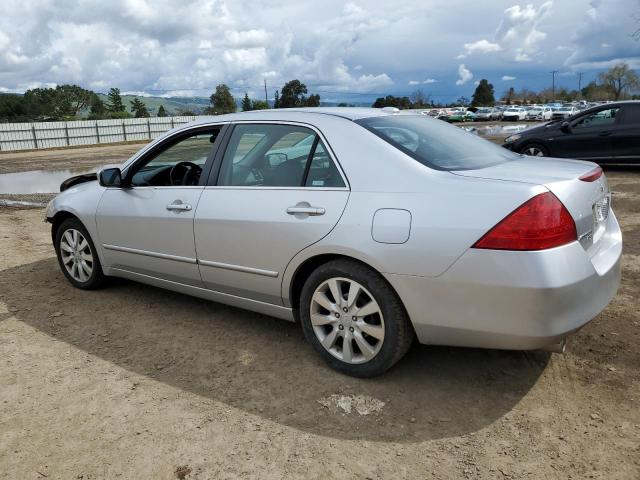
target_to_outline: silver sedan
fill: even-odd
[[[406,353],[415,337],[420,343],[507,349],[562,349],[565,338],[595,317],[614,296],[619,284],[622,241],[606,178],[597,164],[578,161],[522,157],[438,120],[384,109],[317,108],[260,111],[206,118],[171,131],[144,147],[120,168],[103,169],[95,182],[90,176],[64,182],[62,191],[48,206],[47,213],[60,266],[67,279],[79,289],[98,288],[108,276],[121,277],[293,321],[299,321],[308,341],[331,366],[353,376],[372,376],[386,371]]]

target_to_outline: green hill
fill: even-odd
[[[145,104],[152,116],[156,116],[159,106],[163,105],[168,115],[174,115],[181,110],[189,110],[197,114],[201,114],[209,105],[209,99],[201,97],[156,97],[138,96],[137,98]],[[130,111],[131,101],[137,96],[131,95],[122,95],[122,100],[128,111]],[[98,94],[103,102],[108,103],[108,97],[104,94]]]

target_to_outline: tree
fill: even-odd
[[[503,94],[502,99],[505,103],[507,105],[511,105],[514,99],[515,95],[515,89],[511,86],[508,91]]]
[[[59,85],[54,88],[37,88],[29,90],[25,92],[26,101],[36,105],[42,116],[57,119],[64,119],[75,118],[82,110],[88,106],[94,93],[84,89],[76,85]]]
[[[619,100],[623,94],[630,93],[636,89],[640,88],[640,79],[636,73],[626,64],[622,63],[613,67],[606,72],[601,73],[599,76],[600,83],[611,88],[614,93],[614,100]]]
[[[481,79],[477,87],[476,88],[472,98],[471,106],[475,107],[482,106],[492,106],[495,104],[494,89],[493,85],[489,83],[487,79]]]
[[[130,101],[131,105],[131,110],[136,118],[146,118],[150,117],[149,112],[145,103],[140,100],[137,97]]]
[[[308,107],[319,107],[320,105],[320,95],[318,94],[311,94],[306,100],[305,105]]]
[[[269,109],[269,104],[265,101],[259,100],[255,100],[257,101],[253,101],[251,106],[251,110],[258,110]]]
[[[217,114],[221,114],[234,113],[236,110],[236,105],[235,100],[230,91],[229,87],[225,84],[219,84],[216,88],[214,93],[210,97],[211,106],[208,110],[208,113]]]
[[[455,103],[458,106],[468,106],[470,103],[469,99],[467,97],[463,96],[462,96],[458,98]]]
[[[252,110],[252,103],[246,91],[243,99],[242,102],[242,111],[248,111]]]
[[[166,111],[163,105],[160,105],[158,109],[157,116],[158,117],[166,117],[168,116]]]
[[[280,108],[288,108],[306,106],[306,99],[305,95],[307,92],[307,86],[299,81],[300,80],[295,79],[288,82],[282,87],[280,96],[279,105]]]
[[[394,107],[401,109],[409,109],[413,106],[410,100],[407,96],[400,97],[396,97],[392,95],[388,95],[385,97],[380,97],[376,99],[372,106],[373,108]]]
[[[177,116],[196,116],[196,113],[188,108],[186,107],[182,107],[176,112]],[[210,108],[209,110],[208,108],[208,112],[211,112]]]
[[[413,104],[413,108],[422,108],[427,106],[431,103],[431,99],[429,95],[425,95],[421,89],[417,89],[419,90],[414,91],[410,98]]]
[[[98,119],[103,118],[106,114],[106,108],[104,103],[98,95],[94,93],[92,96],[90,103],[90,110],[89,119]]]
[[[108,96],[107,111],[111,113],[121,112],[125,112],[126,108],[123,102],[121,97],[119,88],[111,88],[106,96]]]
[[[273,107],[274,109],[281,108],[280,101],[279,91],[277,90],[276,89],[274,96],[274,105]]]
[[[604,85],[600,85],[596,82],[592,81],[583,88],[582,87],[581,93],[583,98],[589,101],[600,101],[613,100],[615,93],[610,86]]]

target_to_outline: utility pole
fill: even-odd
[[[555,75],[559,72],[556,70],[550,72],[552,75],[552,96],[554,103],[555,101]]]
[[[581,82],[583,77],[583,73],[581,72],[579,72],[578,75],[578,91],[581,91]]]
[[[264,78],[264,85],[265,97],[265,101],[267,105],[267,108],[269,108],[268,99],[267,91],[266,78]]]

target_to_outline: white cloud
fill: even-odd
[[[498,52],[503,49],[499,44],[488,41],[486,39],[482,39],[472,43],[465,43],[464,46],[465,52],[456,58],[464,58],[472,54],[477,53],[485,53]]]
[[[413,85],[411,86],[418,85],[421,83],[418,81],[414,80],[410,80],[408,83],[408,85]]]
[[[623,62],[629,64],[631,68],[640,68],[640,43],[632,37],[632,33],[638,29],[640,18],[640,3],[636,0],[591,0],[589,9],[584,13],[581,24],[576,29],[571,38],[573,53],[565,60],[565,65],[575,70],[600,69],[609,68],[615,64]]]
[[[458,68],[458,72],[459,78],[456,82],[456,85],[463,85],[472,79],[473,79],[473,75],[471,71],[467,68],[466,68],[465,64],[460,64]]]
[[[426,78],[422,83],[425,84],[429,84],[436,83],[439,81],[433,78]]]
[[[502,81],[511,81],[516,79],[516,77],[508,75],[504,75],[502,78]]]

